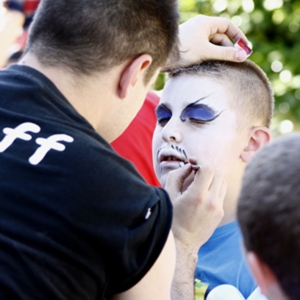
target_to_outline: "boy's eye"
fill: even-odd
[[[206,105],[202,104],[194,104],[186,107],[182,113],[180,117],[183,122],[185,122],[187,118],[193,122],[202,124],[207,122],[211,122],[212,121],[220,115],[215,112],[215,111]]]
[[[163,127],[164,126],[165,126],[172,116],[172,114],[170,110],[168,108],[163,105],[159,105],[156,110],[156,116],[158,124]]]

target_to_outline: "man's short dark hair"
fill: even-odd
[[[76,74],[90,75],[96,72],[105,71],[126,61],[146,53],[152,56],[153,61],[148,71],[146,81],[152,77],[157,68],[162,67],[171,51],[178,52],[177,44],[178,22],[177,0],[43,0],[40,4],[31,27],[26,52],[30,51],[34,53],[42,64],[48,66],[63,67],[67,68]]]
[[[274,273],[287,296],[292,300],[300,300],[300,134],[292,134],[281,138],[271,143],[260,151],[247,166],[243,180],[242,188],[239,198],[237,213],[238,219],[243,235],[245,248],[249,251],[255,252],[261,260],[267,264]]]
[[[232,98],[229,104],[233,109],[238,110],[239,124],[244,125],[259,125],[269,127],[272,119],[274,106],[274,100],[273,91],[270,82],[262,69],[253,62],[249,60],[242,63],[219,61],[204,61],[191,67],[175,69],[171,71],[169,75],[172,77],[182,74],[187,74],[199,76],[210,77],[221,83],[229,92]]]

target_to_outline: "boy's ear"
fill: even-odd
[[[118,94],[121,99],[123,99],[127,96],[130,89],[135,86],[138,80],[139,79],[144,80],[145,70],[149,67],[152,62],[152,58],[150,55],[146,54],[142,54],[134,59],[128,64],[124,67],[123,71],[120,76]]]
[[[261,126],[257,126],[259,127],[253,127],[250,132],[248,143],[241,154],[241,158],[243,162],[248,163],[257,152],[262,148],[269,142],[271,138],[271,134],[269,129],[267,127]]]
[[[277,278],[276,277],[273,272],[266,263],[261,260],[255,253],[250,251],[245,253],[246,259],[249,267],[253,275],[256,282],[260,288],[262,294],[266,296],[271,293],[272,294],[275,290],[279,293],[280,289]],[[281,298],[284,299],[286,298]]]

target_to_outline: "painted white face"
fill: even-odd
[[[241,134],[237,127],[236,113],[229,105],[231,94],[220,82],[208,77],[201,77],[194,75],[179,75],[168,80],[164,89],[160,103],[156,109],[157,123],[153,138],[153,160],[156,174],[162,185],[165,186],[167,176],[170,171],[180,167],[180,162],[186,162],[191,158],[195,159],[201,166],[201,161],[205,160],[218,169],[224,174],[227,181],[235,177],[232,173],[239,169],[241,164],[240,155],[243,148],[244,141],[241,137]]]

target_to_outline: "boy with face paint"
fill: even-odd
[[[222,284],[229,284],[235,286],[246,298],[252,293],[256,286],[244,260],[240,245],[240,233],[235,218],[236,205],[242,177],[246,165],[251,159],[270,139],[269,127],[273,110],[273,94],[268,79],[261,69],[250,61],[240,64],[217,61],[208,61],[191,67],[172,71],[166,84],[160,103],[156,109],[157,123],[153,139],[153,156],[155,171],[162,185],[171,193],[168,184],[169,173],[184,172],[183,169],[194,168],[194,172],[187,172],[182,178],[181,192],[183,196],[189,189],[190,184],[198,176],[203,176],[204,186],[213,177],[209,168],[215,168],[215,178],[220,172],[224,177],[226,182],[220,182],[218,188],[214,187],[215,180],[208,184],[207,192],[212,192],[212,198],[224,197],[224,217],[212,235],[208,231],[207,240],[199,240],[200,232],[205,231],[205,227],[198,228],[199,217],[189,202],[179,203],[174,203],[174,215],[173,228],[177,249],[177,266],[175,278],[176,285],[176,277],[185,276],[187,283],[192,274],[201,282],[207,295],[213,288]],[[184,284],[184,280],[179,280],[177,288]]]

